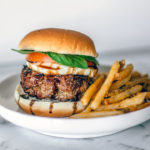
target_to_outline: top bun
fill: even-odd
[[[76,31],[62,29],[52,28],[48,28],[46,29],[42,29],[31,32],[24,37],[19,44],[18,48],[21,50],[31,50],[40,51],[49,52],[49,51],[62,54],[66,54],[83,55],[89,56],[96,57],[97,55],[93,41],[86,35]]]

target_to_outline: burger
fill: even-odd
[[[21,74],[21,78],[20,82],[17,86],[15,92],[15,100],[18,105],[22,109],[27,113],[36,115],[40,116],[55,117],[67,117],[80,112],[85,109],[86,106],[82,105],[80,100],[85,92],[88,88],[93,82],[95,76],[98,71],[97,67],[98,63],[96,59],[97,55],[93,41],[86,35],[76,31],[61,29],[51,28],[46,29],[42,29],[31,32],[24,37],[19,44],[18,49],[13,49],[13,51],[23,54],[26,54],[26,65],[24,65]]]

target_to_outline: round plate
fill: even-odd
[[[8,77],[4,80],[0,82],[0,115],[7,120],[19,126],[37,131],[38,132],[48,135],[63,137],[72,138],[84,138],[101,136],[115,133],[117,132],[142,123],[149,119],[150,119],[150,107],[137,111],[117,116],[103,117],[99,118],[77,119],[62,118],[58,118],[40,117],[27,114],[22,111],[18,106],[14,100],[14,92],[16,85],[19,83],[20,77],[19,73]],[[103,66],[103,70],[108,70],[108,68],[104,67]]]

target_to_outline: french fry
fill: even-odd
[[[106,97],[110,97],[120,93],[126,90],[122,89],[117,89],[115,90],[114,90],[110,92],[106,95]]]
[[[146,76],[144,77],[138,78],[132,81],[130,81],[125,84],[126,88],[129,88],[141,83],[144,83],[148,81],[148,77]]]
[[[90,103],[89,104],[83,112],[88,112],[92,111],[91,107],[91,103],[93,100],[94,98],[95,100],[96,95],[96,93],[91,99]]]
[[[130,79],[131,77],[131,73],[130,75],[123,79],[124,80],[117,81],[114,83],[112,85],[110,89],[110,92],[116,89],[118,89],[122,86],[126,84]]]
[[[125,59],[121,59],[123,60],[119,61],[120,67],[119,71],[123,70],[122,69],[125,65]]]
[[[147,84],[150,85],[150,79],[148,79]]]
[[[135,71],[133,72],[132,72],[131,76],[131,80],[135,79],[136,78],[140,78],[142,76],[141,73],[137,72],[139,71]]]
[[[126,108],[120,109],[116,109],[119,110],[120,110],[126,113],[131,112],[145,108],[150,106],[150,101],[147,102],[136,106],[131,106]]]
[[[146,92],[146,97],[144,98],[149,99],[150,99],[150,92]]]
[[[105,75],[101,75],[87,90],[84,94],[82,98],[81,97],[81,102],[83,105],[87,105],[89,102],[92,96],[95,95],[103,83],[105,78]]]
[[[119,73],[116,73],[115,78],[115,80],[121,80],[125,78],[130,75],[133,69],[133,65],[131,64],[130,64],[126,66],[126,68]]]
[[[93,79],[95,81],[101,76],[100,72],[97,72]]]
[[[150,102],[145,102],[147,103],[144,103],[140,105],[137,106],[137,110],[139,110],[147,107],[150,106]]]
[[[92,110],[90,104],[87,107],[83,112],[90,112]],[[82,112],[81,113],[82,113]]]
[[[146,92],[142,93],[140,93],[135,96],[131,98],[126,99],[118,103],[116,103],[108,105],[102,105],[97,109],[96,110],[96,111],[111,110],[125,108],[131,106],[139,105],[139,104],[143,103],[146,95]]]
[[[146,88],[149,93],[150,91],[150,85],[148,86],[146,87],[148,88]]]
[[[104,103],[107,104],[111,104],[119,102],[126,98],[130,97],[130,96],[134,95],[142,90],[142,86],[141,85],[137,85],[125,91],[115,95],[109,98],[104,100]]]
[[[147,73],[142,76],[143,77],[147,77],[148,79],[148,74]]]
[[[85,112],[77,114],[71,116],[70,118],[78,119],[83,118],[90,118],[101,117],[110,116],[123,114],[123,111],[113,110],[106,110],[108,111],[104,111],[96,112],[97,111],[91,112]]]
[[[120,65],[118,61],[116,61],[112,66],[110,71],[106,79],[100,89],[97,93],[95,97],[91,103],[91,107],[93,110],[97,109],[104,99],[104,98],[108,92],[111,86],[114,79],[115,75],[118,71],[120,67]]]

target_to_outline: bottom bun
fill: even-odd
[[[25,94],[20,84],[18,85],[17,86],[15,92],[15,100],[16,102],[19,106],[21,108],[27,113],[36,115],[40,116],[53,117],[67,117],[80,112],[85,108],[80,101],[74,102],[66,101],[68,102],[55,102],[50,100],[42,99],[44,100],[39,100],[35,98],[31,97],[25,98],[24,99],[21,95]]]

